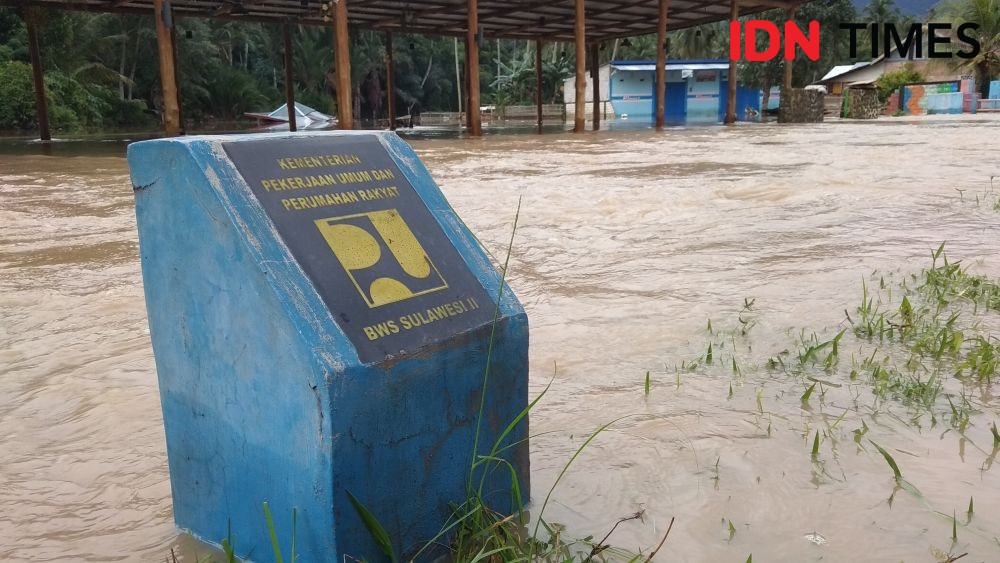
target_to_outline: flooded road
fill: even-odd
[[[845,337],[841,369],[823,375],[831,384],[803,403],[809,381],[762,364],[813,331],[828,339],[841,330],[861,299],[861,284],[876,270],[902,278],[930,265],[930,252],[947,240],[948,255],[995,279],[1000,276],[999,213],[991,207],[990,176],[1000,176],[1000,116],[791,126],[769,125],[591,134],[497,135],[480,140],[414,139],[412,143],[458,212],[496,258],[503,258],[519,198],[522,202],[509,279],[531,322],[531,379],[533,395],[553,384],[532,416],[532,485],[535,512],[566,462],[586,437],[601,425],[624,416],[582,453],[553,494],[543,519],[567,525],[569,536],[602,538],[617,519],[644,509],[644,520],[623,523],[608,541],[621,548],[648,553],[660,541],[672,516],[677,520],[657,560],[673,561],[809,561],[935,561],[940,554],[970,552],[963,561],[1000,561],[1000,467],[992,467],[990,423],[1000,420],[1000,403],[984,385],[969,400],[973,413],[963,438],[947,424],[892,401],[879,404],[845,376],[859,343]],[[0,561],[162,561],[172,548],[189,560],[200,547],[174,531],[160,409],[142,292],[132,194],[120,145],[44,155],[0,149]],[[867,439],[887,447],[913,490],[896,491],[891,469]],[[752,318],[756,326],[720,349],[720,335]],[[707,343],[715,342],[715,363],[688,371],[691,360],[704,357]],[[810,455],[814,433],[821,430],[818,455]],[[745,299],[754,299],[752,311],[739,315]],[[866,441],[852,439],[864,422]],[[976,515],[965,518],[971,496]]]

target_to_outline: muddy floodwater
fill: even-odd
[[[813,380],[763,363],[815,332],[823,341],[850,327],[844,311],[855,317],[863,286],[903,278],[930,265],[930,253],[945,240],[948,256],[993,279],[1000,277],[1000,214],[990,200],[990,176],[1000,191],[1000,115],[793,126],[764,125],[587,134],[493,135],[481,140],[413,138],[411,142],[462,218],[499,260],[503,258],[519,198],[522,203],[508,279],[530,315],[531,393],[552,385],[531,417],[532,517],[572,453],[598,426],[624,416],[585,449],[555,490],[542,518],[565,525],[567,537],[603,536],[617,519],[643,510],[644,518],[620,525],[608,542],[644,554],[660,541],[672,516],[675,523],[657,561],[756,561],[931,561],[968,552],[963,561],[1000,561],[1000,473],[989,425],[1000,420],[1000,405],[989,384],[946,386],[934,409],[920,410],[893,399],[875,400],[863,376],[853,383],[846,375],[862,344],[849,330],[841,344],[841,368],[812,374],[824,381],[807,402],[800,399]],[[23,142],[0,145],[0,561],[163,561],[173,547],[183,561],[207,551],[174,529],[157,383],[145,313],[131,188],[120,143],[63,143],[49,156]],[[971,414],[963,434],[940,412],[959,398]],[[885,447],[906,479],[898,488],[891,469],[869,440]],[[715,342],[713,364],[705,361],[707,343]],[[753,324],[747,334],[736,334],[741,321]]]

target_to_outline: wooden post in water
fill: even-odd
[[[282,27],[284,50],[285,84],[285,93],[290,132],[297,132],[297,113],[295,110],[295,104],[292,60],[293,52],[290,31],[290,26],[286,22]]]
[[[32,8],[25,8],[24,17],[27,29],[27,35],[29,54],[33,73],[35,97],[40,141],[50,141],[51,137],[47,109],[47,104],[45,94],[44,77],[40,54],[36,25],[36,10]]]
[[[157,35],[157,43],[159,59],[161,85],[163,98],[163,120],[165,135],[169,137],[178,136],[183,133],[180,112],[175,55],[173,15],[169,0],[154,0],[154,17]]]
[[[348,27],[348,19],[347,0],[337,0],[334,22],[335,62],[335,70],[337,86],[337,106],[338,128],[345,130],[353,129],[353,112],[350,58],[350,41]]]
[[[464,101],[465,111],[465,125],[467,129],[471,129],[471,115],[469,99],[470,101],[470,83],[469,79],[470,73],[469,61],[470,55],[470,43],[467,35],[464,41],[464,49],[465,57],[463,63],[463,70],[464,72],[463,81],[465,89]]]
[[[468,132],[470,136],[478,137],[482,135],[481,124],[480,99],[479,54],[479,45],[478,4],[478,0],[467,0],[468,11],[467,18],[468,74],[468,85],[469,99],[468,103],[469,121],[469,127]]]
[[[736,121],[736,103],[737,81],[737,62],[735,58],[730,58],[729,64],[727,88],[727,97],[726,112],[724,124],[734,124]],[[730,11],[730,20],[735,22],[738,18],[739,12],[739,5],[738,0],[731,0]],[[741,38],[732,38],[733,41],[739,41]]]
[[[590,48],[591,70],[593,105],[593,130],[596,131],[600,129],[601,113],[600,86],[600,70],[599,43],[593,43]]]
[[[387,108],[389,123],[389,130],[396,130],[396,113],[394,89],[394,70],[393,47],[393,38],[392,33],[387,31],[385,34],[386,73],[387,103]]]
[[[536,40],[535,44],[535,96],[537,123],[538,134],[542,133],[543,121],[542,74],[542,52],[543,44],[541,40]]]
[[[655,125],[657,130],[662,130],[665,124],[665,78],[666,52],[665,48],[667,31],[668,9],[669,0],[659,0],[659,11],[658,15],[656,72],[655,76],[656,84],[656,110]]]
[[[585,20],[585,0],[575,0],[575,49],[576,57],[575,80],[575,110],[574,133],[582,133],[585,129],[585,113],[586,81],[585,77],[586,65]]]
[[[791,96],[792,80],[793,60],[785,60],[783,64],[783,76],[779,101],[779,117],[785,117],[789,108]],[[790,22],[795,18],[798,6],[794,5],[787,9],[787,18]]]

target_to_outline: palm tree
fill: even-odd
[[[872,0],[864,9],[862,13],[866,21],[879,24],[888,23],[899,23],[901,17],[901,13],[894,0]]]
[[[955,58],[962,67],[973,69],[981,95],[985,98],[988,93],[989,82],[1000,70],[1000,0],[961,0],[948,5],[943,10],[952,21],[954,30],[964,23],[978,23],[978,29],[965,31],[965,34],[977,40],[980,46],[979,54],[970,59]]]
[[[677,59],[695,59],[718,58],[725,56],[728,52],[728,22],[715,22],[671,33],[669,57]]]

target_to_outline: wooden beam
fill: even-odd
[[[593,106],[592,127],[594,131],[600,130],[601,112],[600,89],[600,70],[599,43],[592,43],[590,50],[592,88],[593,101],[592,102]]]
[[[657,45],[656,72],[655,76],[656,84],[656,110],[655,125],[657,130],[662,130],[665,124],[665,77],[666,53],[665,49],[667,32],[668,12],[668,8],[669,0],[659,0],[658,22],[657,33]]]
[[[736,104],[737,80],[737,63],[736,59],[730,58],[729,65],[727,87],[727,97],[726,112],[724,124],[734,124],[736,121]],[[731,0],[730,5],[730,21],[737,21],[739,14],[739,4],[738,0]],[[732,38],[733,41],[739,41],[741,38]]]
[[[394,83],[394,64],[393,37],[391,32],[385,32],[385,39],[386,73],[387,95],[387,108],[389,123],[389,130],[396,130],[396,113]]]
[[[44,82],[44,75],[41,61],[39,44],[36,27],[37,21],[37,15],[35,9],[27,7],[24,11],[24,19],[26,24],[29,53],[33,74],[36,109],[39,131],[39,137],[41,141],[50,141],[51,137],[48,116]]]
[[[540,0],[535,2],[480,0],[482,4],[478,19],[485,26],[484,37],[492,38],[572,42],[575,34],[574,3],[568,0]],[[423,0],[409,3],[418,15],[404,22],[397,0],[349,0],[351,4],[349,25],[354,29],[424,34],[433,36],[466,37],[466,15],[455,8],[465,0]],[[314,3],[304,6],[296,0],[252,0],[244,5],[246,13],[219,13],[219,0],[177,0],[171,8],[175,18],[204,18],[228,21],[267,23],[279,25],[285,23],[326,27],[331,25]],[[657,0],[601,0],[601,9],[591,9],[587,14],[589,40],[605,42],[612,39],[657,33]],[[26,5],[51,9],[127,14],[148,15],[152,9],[154,0],[0,0],[0,6],[22,7]],[[728,2],[724,0],[684,0],[673,4],[668,25],[672,31],[728,18]],[[760,12],[770,7],[788,8],[799,0],[742,0],[740,12],[744,15]],[[336,9],[330,1],[330,17]]]
[[[336,8],[334,20],[335,63],[338,128],[345,130],[353,129],[353,117],[352,86],[350,60],[350,41],[348,27],[348,19],[347,0],[336,0]]]
[[[292,59],[293,55],[290,28],[289,24],[283,24],[282,29],[284,48],[285,93],[290,132],[297,132],[297,114],[295,110],[295,104]]]
[[[154,17],[157,35],[160,77],[163,99],[163,122],[165,135],[169,137],[183,135],[183,128],[180,115],[180,106],[178,90],[176,79],[177,75],[175,57],[173,17],[170,0],[154,0]]]
[[[542,133],[543,122],[542,73],[542,53],[543,43],[539,40],[535,40],[535,96],[538,134]]]
[[[586,94],[585,90],[586,84],[585,73],[586,67],[585,6],[585,0],[575,0],[575,51],[576,55],[575,84],[575,110],[574,133],[582,133],[585,129],[585,101]]]
[[[478,17],[478,0],[467,0],[468,11],[467,16],[468,69],[469,95],[468,109],[470,118],[468,131],[470,136],[478,137],[482,135],[481,126],[480,98],[479,53],[478,32],[479,28]]]

